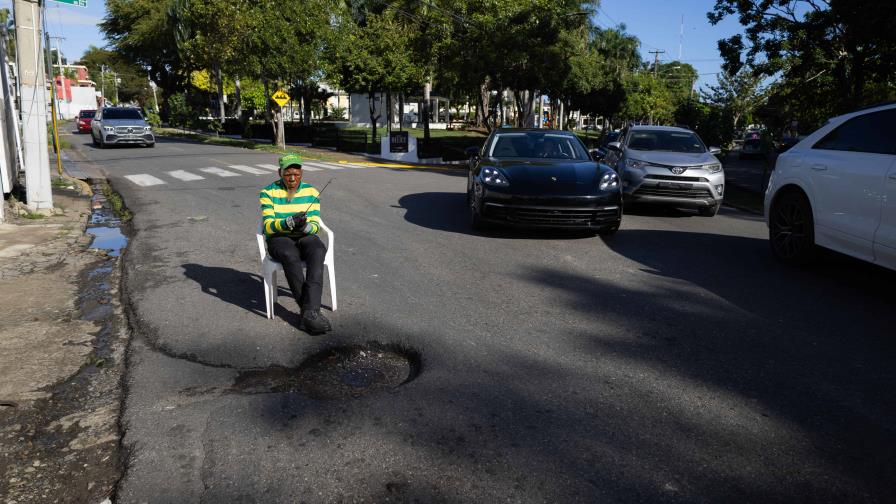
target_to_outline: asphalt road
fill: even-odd
[[[896,273],[831,254],[815,269],[797,270],[775,264],[768,251],[765,226],[759,217],[725,208],[714,219],[676,210],[628,213],[618,234],[608,239],[542,232],[478,234],[469,230],[464,200],[465,172],[455,170],[323,169],[305,174],[317,188],[334,178],[322,199],[323,218],[335,233],[339,310],[329,315],[336,331],[314,338],[296,330],[296,307],[281,276],[282,297],[274,320],[266,320],[255,231],[258,221],[258,189],[274,180],[274,174],[221,177],[200,168],[275,164],[275,155],[161,139],[155,149],[94,149],[86,136],[74,136],[77,149],[106,175],[135,214],[133,237],[125,257],[125,288],[136,333],[131,348],[124,427],[131,457],[118,502],[883,502],[891,499],[896,473],[896,386],[893,295]],[[294,365],[330,345],[370,341],[403,345],[420,351],[424,365],[418,378],[388,393],[344,400],[317,400],[294,393],[236,393],[231,387],[241,370]],[[128,175],[150,175],[165,183],[141,187]],[[204,178],[183,181],[167,174],[178,169]]]

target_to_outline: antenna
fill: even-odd
[[[679,51],[678,52],[678,60],[681,61],[682,55],[683,35],[684,31],[683,30],[684,16],[682,13],[681,17],[680,28],[680,29]]]
[[[331,178],[319,192],[317,198],[316,196],[315,200],[310,203],[302,213],[307,213],[307,212],[314,203],[319,203],[320,201],[320,196],[326,189],[334,179],[335,178]]]

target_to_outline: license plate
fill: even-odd
[[[685,183],[669,182],[659,182],[656,186],[663,188],[686,189],[690,189],[693,187],[692,184]]]

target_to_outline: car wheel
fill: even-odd
[[[485,229],[485,224],[482,219],[481,214],[476,207],[475,199],[472,194],[468,191],[468,199],[469,203],[468,206],[470,214],[470,225],[473,230],[481,231]]]
[[[91,133],[92,145],[96,147],[100,145],[99,144],[95,136]]]
[[[772,206],[769,219],[769,238],[772,254],[779,260],[785,263],[795,265],[805,265],[811,263],[815,257],[816,251],[814,239],[814,223],[811,206],[806,196],[798,192],[789,192],[778,197]]]
[[[699,207],[698,210],[699,215],[705,217],[713,217],[717,214],[720,207],[720,203],[718,203],[705,207]]]

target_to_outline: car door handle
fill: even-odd
[[[821,164],[813,164],[812,166],[811,164],[811,169],[815,171],[824,171],[828,169],[829,168],[825,165]]]

